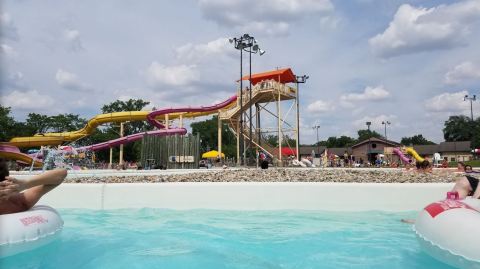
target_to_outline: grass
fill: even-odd
[[[473,167],[480,167],[480,160],[473,160],[464,162],[466,165],[469,165]],[[458,162],[449,162],[449,167],[457,167]]]

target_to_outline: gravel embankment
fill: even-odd
[[[413,170],[409,171],[401,170],[383,170],[363,169],[359,170],[339,169],[286,169],[278,168],[276,169],[261,170],[259,169],[213,170],[208,172],[195,172],[184,174],[136,175],[129,175],[98,177],[92,176],[66,179],[66,183],[139,183],[184,182],[324,182],[365,183],[445,183],[454,182],[459,173],[454,173],[450,171],[435,171],[432,173],[420,173]]]

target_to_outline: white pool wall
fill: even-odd
[[[49,205],[55,208],[109,209],[132,208],[161,208],[181,210],[200,209],[231,210],[318,210],[341,211],[369,211],[373,210],[388,211],[412,211],[419,210],[431,202],[439,200],[445,197],[446,192],[452,188],[453,184],[441,183],[322,183],[300,182],[239,182],[217,183],[207,182],[199,183],[185,182],[173,183],[118,183],[96,184],[63,184],[42,198],[39,203]]]

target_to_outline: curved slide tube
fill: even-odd
[[[158,116],[162,116],[166,114],[179,113],[179,114],[184,113],[192,113],[206,114],[206,115],[214,113],[219,110],[227,107],[232,104],[237,100],[237,96],[235,95],[220,103],[210,106],[191,107],[175,108],[170,108],[158,110],[150,112],[147,116],[147,121],[156,127],[160,129],[164,129],[166,127],[156,119]]]
[[[407,147],[406,150],[406,152],[414,158],[415,158],[416,161],[420,163],[424,162],[425,159],[420,156],[412,147]]]
[[[19,149],[15,146],[5,143],[0,143],[0,157],[4,157],[2,158],[17,160],[24,163],[31,165],[33,161],[33,163],[34,167],[41,167],[44,165],[43,164],[40,160],[33,158],[27,154],[21,153]]]
[[[140,121],[147,120],[147,116],[154,114],[155,119],[150,118],[149,122],[154,122],[153,124],[158,127],[159,123],[157,119],[162,116],[165,120],[165,114],[169,114],[169,119],[175,119],[181,116],[185,118],[192,118],[209,115],[215,113],[219,109],[224,109],[235,105],[235,102],[238,96],[232,96],[225,101],[215,105],[206,107],[192,108],[189,107],[176,109],[172,108],[153,111],[141,111],[119,112],[98,115],[89,120],[85,127],[79,130],[70,132],[52,133],[39,134],[29,137],[17,137],[13,138],[8,142],[12,145],[22,148],[22,147],[51,146],[61,145],[64,142],[74,141],[89,135],[101,124],[118,122],[133,121]]]
[[[408,164],[412,162],[412,160],[407,157],[401,150],[402,149],[397,148],[394,148],[393,151],[393,153],[397,154],[404,163]]]

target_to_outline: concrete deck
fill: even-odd
[[[183,183],[135,183],[103,184],[63,184],[42,199],[38,204],[46,204],[56,208],[110,209],[127,208],[162,208],[182,210],[197,209],[238,210],[319,210],[342,211],[368,211],[372,210],[389,211],[416,211],[421,209],[429,203],[442,199],[447,191],[451,189],[454,184],[438,183],[334,183],[278,182],[249,182],[215,183],[208,182],[196,183],[187,182]]]

